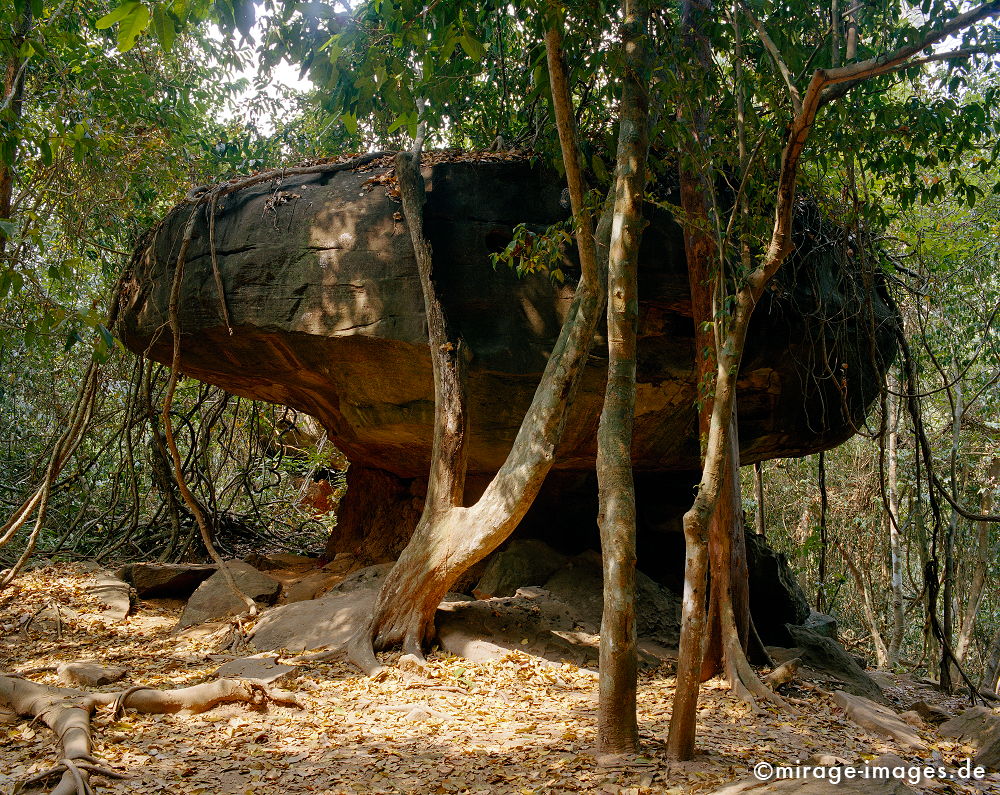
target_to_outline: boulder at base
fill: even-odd
[[[167,598],[184,599],[189,597],[199,585],[213,575],[217,570],[217,566],[209,564],[132,563],[121,567],[116,573],[119,578],[133,586],[139,598],[147,599],[158,598]]]
[[[209,621],[240,614],[246,610],[246,604],[232,589],[223,572],[218,571],[197,587],[188,602],[175,629],[179,630]],[[245,562],[237,560],[228,562],[225,565],[240,591],[253,600],[267,604],[273,603],[282,589],[280,582],[260,572]]]
[[[939,729],[941,736],[959,739],[974,745],[978,750],[973,762],[994,771],[1000,770],[1000,714],[986,707],[976,706],[967,710],[960,715],[942,723]]]
[[[786,628],[787,624],[800,625],[810,617],[810,610],[808,602],[784,554],[771,549],[763,535],[748,532],[745,534],[749,580],[749,593],[750,609],[758,635],[765,645],[786,646],[796,646]]]
[[[541,585],[568,561],[566,556],[558,552],[540,539],[515,539],[490,557],[482,576],[473,590],[473,595],[480,599],[513,596],[520,587]]]
[[[838,642],[804,627],[788,624],[787,628],[793,639],[795,646],[801,649],[801,655],[804,665],[822,674],[827,674],[842,684],[842,689],[849,693],[879,702],[885,702],[881,689],[866,673]]]
[[[277,607],[268,611],[258,620],[250,639],[256,648],[265,651],[280,649],[299,651],[322,648],[341,648],[371,615],[377,591],[365,587],[345,593],[333,593],[318,599],[298,602]]]

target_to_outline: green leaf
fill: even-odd
[[[16,234],[17,230],[17,226],[15,222],[5,219],[0,219],[0,230],[9,238]]]
[[[108,349],[112,348],[114,344],[114,338],[111,332],[102,324],[97,324],[97,330],[103,342]]]
[[[460,38],[460,43],[463,49],[470,58],[476,61],[482,61],[486,55],[486,50],[482,43],[472,36],[467,33]]]
[[[355,116],[349,113],[345,113],[341,115],[341,120],[349,133],[356,136],[358,129],[357,120]]]
[[[172,20],[161,5],[157,5],[153,10],[152,23],[154,34],[165,52],[170,52],[176,37],[176,32]]]
[[[64,349],[65,351],[69,351],[76,343],[83,342],[83,338],[77,330],[73,330],[68,333]]]
[[[387,133],[390,134],[394,132],[398,129],[409,123],[409,114],[400,114],[388,128]]]
[[[95,27],[100,30],[106,29],[121,21],[131,14],[140,4],[137,0],[130,0],[121,5],[105,16],[101,18],[95,23]]]
[[[151,17],[149,9],[143,5],[137,5],[133,12],[124,18],[119,26],[118,39],[119,51],[124,53],[132,49],[138,37],[149,25]]]

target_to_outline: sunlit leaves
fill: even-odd
[[[152,15],[152,22],[154,34],[164,51],[170,52],[173,46],[176,36],[176,31],[173,21],[162,6],[158,4],[153,10]]]
[[[148,28],[151,18],[150,9],[143,3],[134,0],[130,0],[96,22],[94,26],[100,29],[106,29],[118,24],[117,44],[120,52],[127,52],[135,45],[137,38]]]

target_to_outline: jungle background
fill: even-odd
[[[560,166],[540,39],[528,10],[488,2],[473,10],[454,3],[336,6],[315,2],[93,2],[17,0],[0,9],[0,43],[5,75],[0,141],[0,514],[13,516],[44,479],[53,447],[68,425],[88,367],[100,366],[98,399],[74,454],[53,483],[44,523],[0,535],[0,575],[4,588],[35,570],[78,561],[194,560],[206,555],[163,446],[159,415],[169,368],[141,361],[121,347],[108,328],[107,308],[137,240],[194,186],[346,152],[404,149],[417,127],[412,94],[419,89],[433,109],[429,147],[526,151]],[[853,439],[818,456],[768,461],[742,469],[742,502],[747,525],[786,555],[814,609],[836,616],[843,644],[881,669],[937,681],[941,655],[927,610],[933,603],[960,664],[978,686],[995,691],[1000,669],[1000,534],[996,522],[961,515],[993,515],[1000,491],[1000,422],[997,418],[1000,204],[996,30],[955,43],[965,58],[927,58],[832,109],[819,125],[798,185],[828,216],[866,239],[861,255],[886,282],[898,307],[908,352],[890,367],[882,395]],[[208,512],[217,549],[226,557],[280,551],[318,555],[334,525],[348,463],[311,419],[281,407],[240,399],[190,379],[180,379],[171,413],[184,460],[184,477]],[[721,125],[728,124],[736,100],[718,87],[737,69],[750,76],[748,139],[764,170],[778,155],[765,133],[778,129],[784,81],[769,49],[776,46],[800,78],[830,45],[830,7],[737,3],[720,14],[709,35],[734,46],[731,22],[743,19],[739,54],[716,60],[718,74],[694,84],[690,75],[664,73],[655,78],[673,92],[718,92]],[[614,9],[572,5],[566,40],[585,165],[596,186],[610,183],[616,130]],[[833,5],[833,16],[860,28],[861,47],[880,52],[952,9],[936,0],[919,8],[887,3],[860,4],[856,12]],[[428,24],[436,72],[403,77],[403,63],[428,43],[406,38],[414,19]],[[746,201],[758,208],[767,202],[765,181],[747,186]],[[940,596],[930,603],[925,572],[931,562]],[[924,442],[940,487],[929,482]],[[336,30],[349,14],[364,24]],[[762,19],[770,38],[752,30]],[[656,21],[670,27],[669,8]]]

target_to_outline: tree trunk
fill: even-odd
[[[883,669],[889,666],[889,655],[878,624],[878,619],[871,600],[870,590],[859,568],[842,544],[836,544],[855,582],[856,587],[862,599],[863,612],[873,643],[878,667]]]
[[[960,663],[964,663],[972,638],[975,622],[984,592],[988,563],[992,557],[989,540],[989,522],[980,521],[976,523],[977,531],[977,544],[974,558],[973,573],[969,587],[969,591],[955,648],[955,655]],[[993,492],[1000,477],[1000,459],[994,458],[990,463],[987,480],[983,487],[980,505],[981,514],[986,515],[991,513],[993,505]]]
[[[598,747],[604,754],[634,753],[638,748],[636,696],[638,666],[635,617],[636,511],[631,456],[632,429],[635,413],[636,339],[638,308],[637,261],[644,223],[643,208],[648,147],[648,9],[643,1],[624,0],[623,49],[624,65],[612,230],[610,243],[607,310],[609,362],[604,405],[598,430],[597,473],[599,488],[599,522],[603,555],[603,610],[600,638]]]
[[[20,53],[21,47],[32,25],[32,15],[31,4],[25,4],[21,20],[9,44],[10,55],[4,68],[3,95],[0,102],[9,103],[9,113],[12,118],[8,123],[11,129],[9,143],[5,141],[3,148],[9,153],[10,161],[0,155],[0,220],[10,220],[13,205],[14,165],[17,161],[18,140],[16,126],[22,112],[25,81],[24,68],[24,59]],[[0,227],[0,261],[5,254],[8,237],[4,229]]]
[[[1000,628],[994,634],[993,638],[986,656],[984,671],[980,686],[980,688],[996,694],[1000,683]]]
[[[828,503],[825,474],[825,453],[821,451],[818,457],[818,482],[820,505],[820,516],[819,520],[820,540],[817,593],[816,592],[815,608],[817,612],[825,613],[827,609],[826,594],[826,578],[828,543],[827,521]]]
[[[397,174],[406,218],[422,272],[421,279],[428,316],[432,359],[441,367],[435,370],[435,435],[425,508],[413,535],[379,591],[370,622],[351,640],[347,651],[352,662],[373,675],[381,668],[373,651],[400,643],[406,653],[420,656],[423,644],[433,635],[433,620],[438,604],[460,575],[495,549],[510,535],[530,506],[554,461],[554,453],[591,348],[606,290],[598,266],[597,238],[605,239],[610,222],[603,219],[597,236],[584,201],[585,192],[559,31],[553,25],[546,33],[550,78],[577,235],[582,274],[570,308],[534,396],[504,464],[474,506],[461,507],[465,469],[456,413],[463,410],[460,382],[443,383],[453,371],[446,360],[459,361],[457,344],[445,339],[443,315],[438,323],[433,305],[437,303],[429,277],[430,252],[422,233],[423,185],[411,154],[397,155]]]
[[[903,564],[900,521],[901,517],[900,509],[898,467],[898,448],[900,413],[899,408],[899,398],[894,394],[900,391],[900,380],[887,376],[888,399],[887,400],[888,428],[887,451],[887,509],[886,522],[889,531],[892,603],[892,628],[888,653],[888,663],[891,667],[899,662],[905,629],[903,582]]]
[[[953,638],[954,608],[954,540],[958,527],[959,513],[953,505],[945,537],[942,598],[942,624],[941,628],[944,638],[942,643],[940,662],[940,685],[943,692],[951,692],[955,671],[947,648],[952,644]],[[961,440],[961,419],[964,412],[964,404],[961,381],[957,379],[952,390],[948,391],[952,413],[952,426],[950,458],[951,478],[950,477],[952,494],[959,495],[958,456]]]
[[[709,601],[708,634],[701,675],[703,682],[725,670],[724,633],[722,617],[725,601],[731,604],[740,647],[746,652],[749,639],[749,588],[741,493],[739,480],[738,436],[735,409],[730,429],[729,449],[719,501],[709,527]]]
[[[695,331],[695,361],[698,390],[699,434],[703,450],[707,439],[714,405],[713,376],[717,366],[717,313],[723,310],[716,302],[721,295],[719,251],[710,210],[715,204],[711,165],[705,162],[703,140],[707,124],[707,107],[700,105],[695,118],[688,121],[691,136],[690,151],[680,153],[679,175],[685,249]],[[722,488],[711,518],[707,534],[710,576],[708,634],[702,659],[700,677],[703,682],[723,669],[723,648],[722,601],[734,599],[735,624],[740,632],[739,643],[745,651],[748,637],[749,609],[745,544],[739,481],[739,462],[738,443],[733,422],[729,435],[728,451],[723,463]],[[681,23],[685,46],[690,54],[689,63],[697,69],[711,69],[711,57],[701,27],[703,18],[709,11],[708,5],[689,0],[683,6]]]

